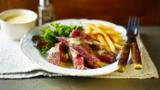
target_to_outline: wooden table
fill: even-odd
[[[147,79],[143,80],[135,79],[100,79],[73,77],[56,77],[52,78],[44,77],[38,77],[36,78],[29,79],[15,80],[0,80],[0,90],[160,90],[160,79]],[[160,31],[160,27],[156,26],[151,26],[153,27],[142,27],[141,30],[141,36],[148,51],[159,72],[160,72]]]

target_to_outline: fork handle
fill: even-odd
[[[132,42],[131,47],[132,63],[133,62],[135,70],[136,69],[141,69],[142,67],[141,59],[140,54],[140,53],[136,40],[134,41],[136,42]]]
[[[131,44],[130,43],[126,43],[123,47],[121,52],[118,64],[119,68],[119,70],[117,71],[123,72],[124,70],[125,65],[126,66],[129,55],[130,51]]]

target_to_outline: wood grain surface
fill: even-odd
[[[53,0],[54,11],[56,16],[56,19],[73,18],[90,18],[106,20],[119,24],[126,25],[127,21],[129,16],[136,16],[140,17],[142,26],[143,25],[160,25],[160,0]],[[38,2],[38,0],[0,0],[0,12],[7,9],[16,8],[25,8],[33,10],[37,12]]]

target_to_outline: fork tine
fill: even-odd
[[[138,30],[139,26],[139,18],[136,18],[136,26],[135,27],[136,29],[134,33],[137,35],[139,28]]]
[[[137,20],[137,28],[139,28],[140,21],[138,17]]]
[[[132,22],[132,17],[129,17],[127,28],[127,36],[130,36],[131,34],[131,30],[132,24],[133,20]]]
[[[127,28],[127,30],[129,30],[131,25],[131,17],[129,17]]]
[[[137,27],[136,26],[137,22],[137,18],[135,17],[133,17],[133,28]],[[133,29],[133,30],[134,30],[135,29]]]
[[[127,33],[133,33],[130,35],[137,35],[138,30],[139,26],[139,18],[135,17],[129,17],[129,28],[126,28],[130,31]]]
[[[137,21],[136,23],[136,17],[132,17],[132,29],[133,31],[136,26]]]
[[[131,29],[132,33],[135,31],[136,25],[136,17],[132,17],[132,23],[131,27],[132,25]]]
[[[137,35],[139,28],[138,30],[139,26],[139,18],[135,17],[135,22],[134,20],[135,24],[133,31],[134,35]]]

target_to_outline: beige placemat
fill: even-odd
[[[35,63],[30,61],[27,57],[25,57],[21,51],[19,45],[20,47],[20,43],[18,42],[12,41],[8,39],[7,39],[1,30],[0,33],[0,78],[16,79],[25,78],[29,78],[39,76],[46,76],[50,77],[59,76],[63,76],[61,75],[40,70],[40,66]],[[159,78],[159,76],[156,68],[150,57],[141,40],[140,37],[137,37],[138,44],[140,48],[142,59],[143,69],[141,70],[135,70],[133,67],[133,65],[129,65],[126,67],[126,71],[124,73],[114,72],[108,75],[100,76],[95,77],[98,78],[135,78],[139,79],[152,78]]]

